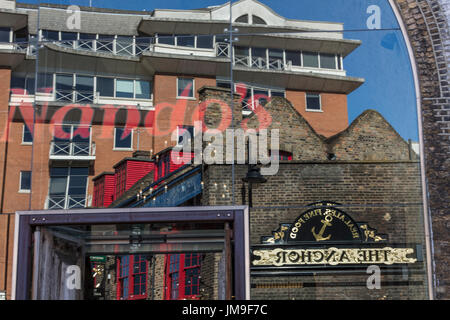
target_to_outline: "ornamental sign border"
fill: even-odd
[[[294,269],[326,269],[331,267],[360,269],[364,265],[376,265],[396,267],[415,264],[423,260],[422,248],[419,244],[412,247],[398,244],[387,244],[387,235],[379,234],[365,222],[355,222],[349,214],[337,208],[340,204],[333,202],[324,201],[310,204],[311,208],[302,213],[293,223],[281,223],[279,228],[272,232],[272,236],[261,236],[261,245],[251,247],[251,267],[253,271],[270,270],[284,271]],[[415,265],[412,269],[421,266]]]

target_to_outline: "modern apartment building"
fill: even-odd
[[[364,83],[362,79],[347,76],[344,66],[345,57],[360,45],[360,41],[344,39],[342,23],[293,20],[282,17],[265,5],[253,0],[241,0],[232,5],[233,27],[239,29],[230,46],[230,38],[225,29],[229,27],[229,4],[194,10],[159,10],[137,12],[83,7],[77,21],[77,11],[72,7],[54,5],[36,6],[3,0],[0,12],[1,120],[5,125],[1,142],[1,213],[32,209],[73,209],[92,205],[93,177],[111,169],[113,165],[137,150],[146,150],[154,154],[175,144],[170,138],[173,131],[191,130],[194,120],[198,118],[198,89],[207,86],[230,87],[230,60],[233,64],[233,82],[240,99],[244,116],[251,114],[256,105],[276,96],[285,97],[319,134],[329,137],[348,127],[347,95]]]

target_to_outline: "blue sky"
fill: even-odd
[[[413,78],[406,47],[400,30],[392,30],[380,31],[367,30],[360,32],[345,32],[344,37],[348,39],[357,39],[362,41],[362,45],[347,57],[344,61],[344,67],[347,71],[347,75],[364,78],[366,83],[349,95],[349,122],[353,120],[366,109],[374,109],[380,112],[400,134],[403,138],[418,141],[417,116],[415,101],[415,94]],[[378,5],[381,10],[381,29],[400,28],[387,0],[263,0],[259,0],[282,16],[293,19],[330,21],[343,23],[346,30],[367,29],[366,22],[370,15],[366,9],[371,5]],[[98,7],[150,11],[157,8],[164,9],[183,9],[200,8],[225,3],[227,0],[153,0],[149,1],[135,0],[92,0],[93,6]],[[83,6],[89,5],[89,0],[46,0],[41,3],[72,4]],[[18,0],[25,3],[39,3],[35,0]]]

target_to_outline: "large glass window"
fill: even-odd
[[[171,34],[158,34],[158,43],[161,44],[175,45],[175,37]]]
[[[99,95],[105,97],[114,97],[114,78],[98,77],[97,78],[97,92],[99,92]]]
[[[133,98],[134,96],[134,81],[132,80],[117,79],[116,82],[116,97],[125,98]]]
[[[79,35],[75,32],[61,32],[61,40],[64,41],[68,41],[77,40],[78,36]]]
[[[336,56],[333,54],[327,54],[321,53],[320,56],[320,67],[323,68],[332,69],[336,69]]]
[[[303,59],[303,66],[306,67],[319,67],[319,62],[318,53],[310,52],[304,52],[302,53]]]
[[[94,77],[90,76],[83,76],[77,75],[76,78],[76,102],[83,103],[89,103],[93,101],[94,99]]]
[[[0,42],[10,42],[10,35],[11,29],[9,28],[1,27],[0,30]]]
[[[135,91],[135,98],[140,99],[151,99],[151,85],[149,81],[136,80],[135,83],[136,90]]]
[[[197,36],[197,48],[208,48],[206,49],[212,48],[214,47],[213,42],[213,36],[207,35],[201,35]]]
[[[249,66],[249,48],[247,47],[242,47],[238,46],[234,48],[235,64],[237,65]]]
[[[73,75],[60,74],[56,74],[56,83],[55,87],[56,91],[56,100],[59,101],[63,101],[72,102],[73,98]]]
[[[52,167],[50,170],[50,185],[48,201],[48,209],[67,209],[84,208],[86,205],[86,192],[89,167]]]
[[[195,36],[187,35],[178,35],[177,38],[177,44],[178,46],[193,47],[195,46]]]
[[[42,36],[44,40],[52,40],[59,41],[59,31],[47,30],[42,30]]]
[[[273,49],[269,49],[269,68],[272,69],[281,70],[284,68],[283,51],[284,50]]]
[[[264,48],[252,48],[252,67],[262,68],[266,68],[267,65],[266,64],[267,57],[266,56],[266,49]]]
[[[294,66],[301,66],[301,55],[299,51],[291,51],[287,50],[286,53],[286,62],[289,63],[289,62]]]

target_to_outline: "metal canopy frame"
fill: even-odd
[[[70,225],[84,225],[127,224],[189,222],[223,222],[226,228],[229,224],[233,243],[230,250],[234,256],[234,295],[237,300],[250,300],[249,222],[248,206],[221,206],[209,207],[203,207],[140,208],[96,209],[33,211],[17,212],[15,218],[15,231],[12,294],[12,298],[16,300],[27,300],[31,298],[32,271],[33,265],[32,248],[33,231],[39,226]]]

